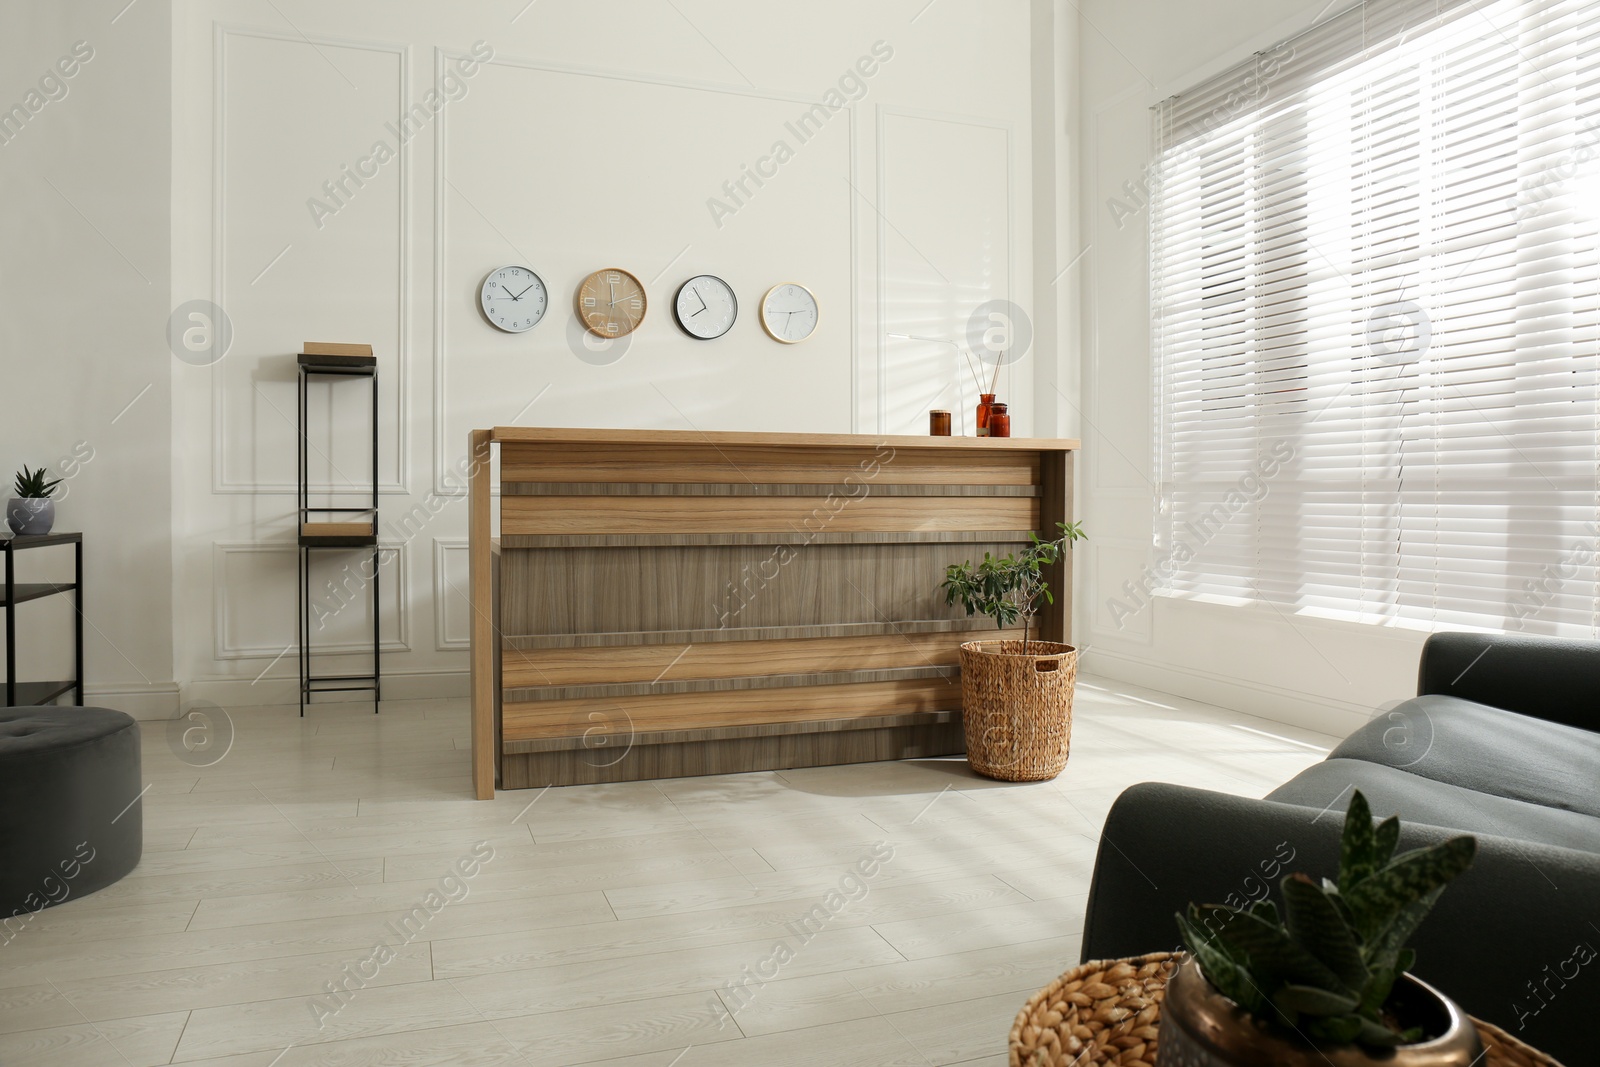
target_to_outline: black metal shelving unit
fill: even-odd
[[[77,706],[83,706],[83,557],[81,532],[37,535],[16,535],[0,539],[4,555],[4,588],[3,592],[6,678],[4,688],[4,707],[40,706],[50,703],[69,691],[73,692]],[[69,680],[19,681],[17,676],[16,633],[16,608],[19,604],[67,592],[74,593],[75,678]],[[70,582],[17,583],[15,553],[25,550],[66,544],[74,545],[74,580]]]
[[[316,693],[371,691],[376,714],[381,694],[381,668],[379,638],[381,594],[379,569],[381,560],[377,534],[378,508],[378,398],[376,361],[368,345],[308,345],[298,358],[298,508],[300,715]],[[371,394],[370,505],[315,507],[310,505],[308,416],[309,382],[316,377],[367,379]],[[314,675],[312,671],[311,622],[311,554],[316,551],[335,550],[347,551],[361,548],[371,549],[371,610],[372,671],[368,674]],[[365,349],[366,354],[344,354],[354,349]],[[344,353],[327,352],[320,349],[341,349]]]

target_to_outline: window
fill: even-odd
[[[1500,0],[1481,4],[1395,0],[1363,4],[1157,108],[1151,254],[1160,467],[1157,573],[1171,595],[1258,602],[1333,617],[1582,636],[1600,632],[1596,551],[1600,527],[1600,5],[1572,0]]]

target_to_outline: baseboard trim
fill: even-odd
[[[225,707],[298,705],[298,679],[293,677],[264,678],[255,681],[245,678],[214,678],[195,679],[182,687],[182,698],[185,705],[200,699]],[[469,676],[467,671],[386,671],[381,679],[383,700],[406,700],[466,698],[469,694]],[[321,694],[316,698],[316,704],[341,703],[371,703],[371,694],[362,692]]]
[[[166,719],[176,714],[179,708],[180,687],[174,682],[141,683],[133,682],[117,682],[101,684],[87,683],[84,688],[84,701],[87,706],[103,707],[124,712],[141,721]]]
[[[1107,679],[1129,683],[1201,701],[1269,720],[1343,738],[1370,720],[1376,709],[1243,679],[1219,675],[1190,668],[1161,664],[1095,647],[1083,654],[1082,670]]]

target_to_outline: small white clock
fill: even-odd
[[[681,328],[691,336],[700,339],[713,339],[725,335],[737,319],[737,300],[731,287],[720,278],[708,274],[689,278],[679,289],[674,302],[674,314]]]
[[[780,283],[767,291],[763,298],[760,309],[761,325],[773,340],[791,345],[805,340],[813,333],[818,323],[818,304],[813,294],[803,286],[795,283]]]
[[[529,268],[516,265],[507,265],[491,272],[483,282],[480,291],[480,301],[483,312],[490,323],[503,331],[514,333],[525,332],[539,323],[548,308],[548,292],[541,278]]]

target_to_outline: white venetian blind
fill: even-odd
[[[1592,636],[1600,625],[1596,553],[1600,496],[1600,4],[1575,0],[1373,1],[1159,106],[1151,202],[1151,255],[1160,466],[1160,574],[1170,594],[1240,599],[1344,617]]]

